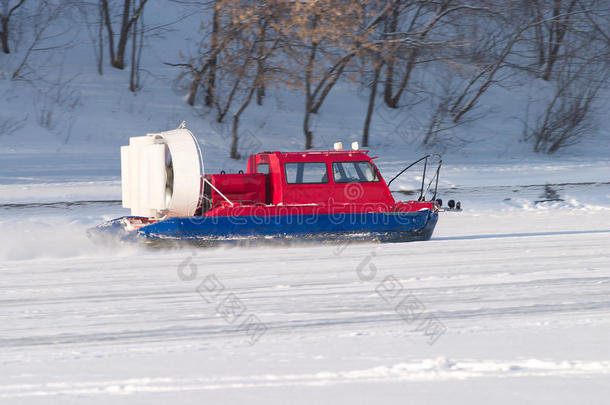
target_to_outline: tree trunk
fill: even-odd
[[[2,46],[2,50],[5,54],[9,54],[10,50],[8,42],[8,18],[3,17],[1,20],[0,27],[0,41]]]
[[[0,14],[0,42],[2,47],[2,51],[6,54],[10,54],[10,49],[8,41],[9,33],[8,29],[9,21],[13,13],[18,9],[24,4],[26,0],[19,0],[13,7],[9,9],[8,0],[4,0],[3,10],[4,14]]]
[[[303,124],[303,130],[305,138],[305,147],[307,150],[313,148],[313,134],[309,127],[310,118],[313,106],[312,83],[313,70],[318,48],[318,43],[312,36],[311,41],[311,48],[305,68],[305,84],[305,112]],[[317,27],[319,16],[315,15],[312,22],[312,30]]]
[[[238,130],[239,120],[241,115],[249,105],[252,99],[253,95],[257,88],[257,84],[261,77],[257,76],[252,84],[245,101],[234,115],[233,120],[233,131],[231,151],[230,157],[234,159],[240,159],[241,156],[238,152],[238,139],[239,141]]]
[[[99,7],[99,16],[98,39],[98,53],[99,53],[97,70],[99,75],[103,75],[103,38],[104,16],[104,12],[102,2],[100,2]]]
[[[375,103],[379,77],[380,75],[381,66],[376,66],[374,73],[373,83],[372,81],[367,111],[363,132],[362,139],[362,147],[369,147],[369,137],[370,125],[372,118],[372,114],[374,110]]]
[[[205,100],[205,106],[210,107],[214,104],[215,90],[215,82],[217,66],[217,56],[214,56],[210,62],[210,69],[207,78],[207,84]],[[219,24],[218,20],[219,6],[217,1],[215,1],[214,8],[213,18],[212,35],[212,49],[216,49],[218,45],[218,38]]]
[[[394,53],[389,59],[387,64],[386,73],[384,92],[384,100],[387,106],[391,108],[397,108],[395,107],[392,95],[393,94],[394,66],[396,55],[395,51]],[[388,27],[387,32],[393,33],[397,31],[398,23],[398,13],[399,15],[398,4],[393,7],[390,17],[389,16],[390,20],[386,27]]]
[[[401,97],[409,82],[411,74],[415,66],[418,54],[418,48],[413,48],[410,52],[408,61],[405,72],[399,85],[395,95],[393,97],[390,93],[390,102],[389,106],[392,108],[398,108]]]
[[[125,67],[125,54],[132,25],[136,25],[139,17],[147,0],[141,0],[136,10],[135,3],[134,2],[133,13],[132,13],[131,0],[124,0],[121,26],[117,48],[115,53],[114,44],[114,35],[112,27],[112,22],[110,18],[110,14],[108,0],[101,0],[100,4],[103,10],[105,23],[107,28],[110,56],[110,65],[116,68],[123,70]]]
[[[230,158],[237,160],[241,157],[239,153],[238,152],[238,143],[239,139],[238,135],[239,115],[235,114],[233,118],[233,127],[232,140],[230,152]]]
[[[413,70],[420,52],[420,48],[416,47],[410,49],[406,68],[395,94],[393,94],[394,78],[394,73],[393,66],[395,55],[390,60],[391,64],[388,68],[385,91],[384,92],[384,99],[387,105],[391,108],[399,108],[400,99],[409,82]],[[423,42],[429,33],[448,9],[451,1],[440,2],[440,4],[435,16],[431,19],[423,30],[417,36],[418,42]],[[393,17],[391,25],[392,32],[396,32],[397,26],[396,17]],[[419,10],[410,24],[413,26],[419,14]]]
[[[258,87],[257,88],[257,105],[262,106],[263,104],[263,100],[265,96],[265,87],[266,86],[262,85]]]
[[[132,43],[131,62],[130,77],[129,90],[134,93],[137,91],[137,86],[135,78],[137,66],[136,65],[136,60],[137,38],[137,24],[134,23],[132,33]],[[134,4],[132,5],[135,10],[135,0],[133,0]]]
[[[305,133],[306,140],[305,147],[308,151],[309,150],[313,148],[313,134],[312,132],[307,130]],[[306,119],[308,120],[308,116]]]
[[[101,0],[100,6],[102,7],[103,11],[105,24],[107,29],[108,36],[108,40],[110,59],[112,64],[115,58],[114,45],[114,35],[112,27],[112,23],[110,19],[109,5],[107,0]]]
[[[313,146],[313,134],[309,128],[312,105],[313,103],[309,85],[307,86],[306,95],[305,112],[303,124],[303,128],[305,139],[305,148],[310,150]]]
[[[311,103],[309,96],[306,102],[305,115],[303,124],[303,128],[305,139],[305,149],[309,150],[313,148],[313,134],[310,130],[309,125],[310,125],[311,107]]]
[[[305,149],[309,149],[313,148],[313,133],[309,129],[309,119],[311,116],[311,105],[312,103],[310,89],[308,88],[305,94],[305,116],[303,120],[303,133],[305,136]]]
[[[310,127],[310,118],[311,114],[312,98],[310,92],[310,88],[307,88],[306,96],[306,100],[305,113],[303,124],[303,128],[305,139],[305,148],[308,150],[313,148],[313,134],[310,130],[309,125]]]
[[[122,18],[121,29],[117,48],[117,52],[115,58],[111,62],[112,66],[118,69],[124,69],[125,65],[124,61],[125,59],[125,53],[129,35],[129,30],[130,26],[129,22],[130,18],[131,0],[124,0],[124,4]]]
[[[261,79],[261,83],[257,85],[256,90],[256,99],[257,105],[262,106],[263,104],[263,100],[265,96],[265,85],[263,81]],[[264,63],[260,58],[257,62],[257,76],[261,78],[265,77],[264,76]],[[259,52],[260,55],[263,52]]]
[[[545,52],[545,44],[543,26],[543,16],[540,7],[539,1],[537,0],[531,2],[535,8],[536,18],[536,22],[538,22],[534,25],[535,39],[536,45],[538,49],[538,67],[541,68],[543,67],[546,59]]]
[[[564,41],[569,22],[568,17],[561,17],[562,12],[561,7],[561,0],[555,0],[553,10],[553,20],[550,25],[549,40],[549,46],[545,69],[542,79],[549,82],[553,72],[553,68],[559,57],[559,51]],[[567,14],[571,13],[576,4],[576,0],[571,0],[565,13]]]
[[[264,80],[265,76],[264,71],[265,67],[265,63],[262,57],[265,53],[264,45],[266,40],[266,21],[262,21],[258,23],[261,25],[260,32],[260,39],[259,41],[260,45],[258,51],[259,56],[257,59],[257,76],[259,79],[259,83],[257,83],[256,92],[256,99],[257,105],[262,106],[265,95],[265,82]]]
[[[198,89],[201,83],[202,78],[202,74],[198,72],[193,72],[193,79],[189,87],[189,91],[187,97],[187,103],[192,106],[194,105]]]

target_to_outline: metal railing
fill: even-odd
[[[432,153],[434,154],[429,154],[415,161],[403,169],[396,175],[387,183],[389,189],[390,184],[408,170],[420,162],[424,160],[424,164],[420,194],[417,201],[425,201],[425,197],[427,194],[433,182],[435,182],[434,195],[433,193],[432,201],[436,200],[437,191],[439,178],[439,174],[442,163],[442,158],[440,154],[436,154]],[[428,158],[438,158],[438,165],[433,176],[424,191],[426,178],[426,174],[428,163]]]

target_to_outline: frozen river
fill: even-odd
[[[515,183],[475,184],[464,181],[444,191],[464,200],[464,213],[443,213],[432,241],[395,244],[306,245],[277,247],[154,250],[145,248],[95,246],[84,237],[84,230],[98,221],[124,213],[116,201],[117,180],[44,186],[5,184],[1,208],[0,337],[0,402],[9,404],[88,403],[194,404],[203,402],[280,404],[293,403],[523,403],[534,398],[536,403],[605,403],[610,393],[610,211],[608,190],[602,179],[593,178],[589,200],[582,200],[580,186],[544,182],[531,192]],[[535,203],[549,187],[555,191],[553,201]],[[48,195],[59,190],[68,197]]]

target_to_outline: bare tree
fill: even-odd
[[[214,99],[216,80],[217,53],[209,58],[209,67],[207,77],[205,103],[206,107],[211,107],[214,103]],[[219,42],[218,36],[219,34],[219,19],[220,7],[222,6],[218,0],[213,1],[212,29],[211,40],[211,49],[217,49]]]
[[[129,89],[135,93],[140,89],[140,63],[144,40],[144,23],[142,13],[140,16],[135,22],[132,27],[132,47],[130,76]],[[139,2],[137,8],[141,8],[143,0],[138,0]],[[136,0],[133,0],[132,7],[136,10]],[[140,24],[139,30],[138,28],[138,24]]]
[[[426,146],[441,146],[444,148],[455,148],[463,146],[468,140],[459,137],[454,130],[461,125],[475,121],[480,118],[482,114],[474,115],[471,110],[466,118],[462,118],[457,122],[453,121],[451,108],[463,90],[463,81],[459,74],[456,74],[455,67],[447,64],[438,64],[439,71],[434,70],[438,79],[434,86],[429,92],[427,98],[430,104],[430,114],[427,124],[423,121],[423,126],[426,131],[422,140],[422,144]]]
[[[213,102],[217,112],[216,119],[218,123],[222,122],[227,114],[230,110],[236,98],[240,96],[244,86],[243,82],[247,80],[251,64],[255,57],[257,45],[256,40],[252,41],[246,32],[242,32],[237,39],[224,49],[222,53],[223,61],[220,66],[214,62],[216,71],[221,74],[217,81],[217,86],[226,91],[215,91]]]
[[[65,7],[68,2],[56,2],[41,1],[29,11],[27,21],[32,30],[27,35],[28,42],[25,51],[19,53],[20,59],[11,76],[11,80],[21,80],[44,79],[44,75],[40,70],[44,69],[48,63],[48,58],[43,65],[40,61],[38,64],[32,62],[33,55],[43,53],[50,59],[54,52],[64,49],[70,45],[69,33],[71,32],[71,27],[59,22],[64,15],[68,12]]]
[[[27,124],[29,116],[27,113],[23,118],[19,118],[11,117],[4,119],[0,119],[0,137],[9,136],[13,135],[17,131],[24,127]]]
[[[430,122],[423,123],[422,117],[408,118],[424,129],[421,140],[426,146],[457,137],[446,137],[456,127],[477,119],[483,97],[495,86],[509,86],[541,78],[555,86],[566,87],[565,68],[585,59],[601,70],[601,61],[609,59],[608,11],[593,0],[523,0],[511,2],[498,2],[494,0],[421,0],[409,2],[397,0],[319,0],[314,2],[218,0],[184,1],[189,4],[195,4],[207,13],[196,52],[180,64],[189,105],[199,103],[213,109],[218,123],[233,118],[231,157],[238,158],[240,118],[254,99],[259,106],[263,102],[268,86],[278,85],[302,91],[304,96],[303,132],[307,149],[314,146],[313,120],[339,82],[351,80],[357,81],[366,89],[367,101],[362,133],[362,145],[369,145],[374,111],[379,100],[399,114],[421,101],[424,93],[430,102]],[[562,111],[577,111],[589,113],[599,91],[586,84],[586,91],[580,95],[572,86],[559,94],[549,111],[550,120],[555,120]],[[581,100],[574,105],[562,100],[563,94],[570,94],[569,100]],[[438,71],[447,76],[434,84]],[[133,53],[138,40],[132,29]],[[275,7],[284,11],[271,15],[269,10]],[[130,9],[139,9],[136,0],[132,0]]]
[[[456,0],[444,0],[440,1],[423,1],[403,4],[399,2],[395,4],[385,21],[386,31],[385,38],[389,45],[384,56],[386,60],[384,95],[384,101],[389,108],[398,108],[401,97],[407,88],[415,67],[426,48],[433,46],[437,48],[441,46],[448,47],[454,46],[455,40],[445,34],[444,38],[434,43],[426,43],[434,29],[447,30],[447,25],[441,23],[453,14],[466,11],[472,12],[489,10],[487,7],[480,7],[469,4],[462,4]],[[398,41],[398,39],[409,39],[404,41]]]
[[[535,17],[523,16],[518,3],[495,8],[492,12],[486,13],[487,18],[481,22],[477,22],[477,15],[471,14],[461,16],[464,24],[455,27],[459,30],[463,28],[459,35],[470,39],[460,46],[443,61],[450,68],[447,72],[453,72],[456,77],[456,81],[462,81],[461,85],[451,90],[442,100],[447,106],[448,115],[454,125],[462,123],[466,118],[477,106],[480,100],[492,86],[504,84],[520,68],[518,63],[521,59],[518,47],[527,40],[525,33],[541,22]]]
[[[218,107],[216,90],[217,86],[217,69],[218,59],[228,46],[238,39],[239,35],[257,22],[259,18],[251,18],[250,12],[240,13],[240,10],[252,10],[252,6],[242,8],[238,0],[217,0],[213,1],[211,32],[207,31],[210,26],[202,24],[202,38],[197,47],[197,55],[188,57],[185,63],[169,64],[173,66],[179,66],[184,69],[179,79],[189,78],[188,90],[186,100],[189,105],[194,105],[198,94],[202,88],[205,92],[204,103],[207,107],[214,106]],[[225,113],[219,117],[220,122],[224,117]]]
[[[366,87],[370,88],[366,113],[361,142],[363,147],[368,147],[369,145],[370,130],[373,112],[375,108],[375,104],[377,96],[377,91],[380,79],[381,72],[384,62],[377,52],[372,54],[373,61],[371,62],[372,66],[372,76],[370,79],[366,79]],[[361,75],[365,78],[367,76]]]
[[[18,9],[24,4],[26,0],[17,0],[13,2],[10,0],[1,0],[0,19],[0,42],[2,50],[5,54],[10,54],[9,39],[9,25],[11,18]]]
[[[104,21],[106,25],[111,65],[116,68],[121,70],[125,68],[125,54],[130,33],[132,28],[136,23],[142,12],[148,0],[143,0],[139,1],[138,6],[132,5],[132,0],[123,0],[121,19],[118,42],[115,51],[115,45],[113,23],[111,12],[114,8],[109,4],[109,0],[100,0],[104,16]]]
[[[245,96],[243,101],[233,116],[232,142],[231,146],[230,157],[234,159],[239,159],[238,147],[239,137],[238,131],[240,118],[243,113],[250,104],[255,92],[259,92],[262,85],[263,87],[269,73],[273,70],[263,68],[267,61],[274,53],[282,39],[282,31],[277,31],[270,35],[268,31],[270,30],[270,20],[271,14],[268,14],[259,25],[259,30],[254,35],[253,41],[256,49],[254,56],[250,60],[251,68],[254,72],[254,76],[250,84],[245,90]],[[265,38],[274,37],[273,41],[269,46],[265,46]]]
[[[420,102],[419,96],[401,103],[404,95],[408,92],[412,95],[420,91],[411,83],[415,70],[428,71],[428,66],[438,62],[459,63],[457,50],[467,46],[467,42],[459,34],[459,27],[463,25],[469,26],[480,17],[493,15],[493,8],[484,0],[473,0],[467,3],[459,0],[444,0],[440,1],[424,0],[416,2],[402,2],[390,3],[390,9],[386,14],[373,42],[376,46],[376,59],[371,57],[370,68],[366,73],[365,81],[370,90],[362,141],[364,146],[369,143],[369,135],[376,94],[379,86],[383,85],[382,94],[385,106],[395,109],[404,109]],[[445,97],[443,103],[450,101]]]
[[[103,49],[104,45],[103,36],[103,27],[105,15],[103,6],[101,2],[98,6],[98,19],[97,40],[98,44],[97,51],[98,58],[97,59],[97,66],[98,74],[101,75],[103,74],[103,68],[104,54]]]
[[[490,59],[481,62],[474,71],[472,76],[467,81],[462,91],[451,101],[449,109],[454,123],[459,123],[461,119],[475,107],[479,100],[491,86],[499,82],[496,78],[502,69],[509,66],[506,62],[507,58],[510,56],[514,46],[519,41],[523,30],[520,30],[515,33],[510,35],[506,40],[501,39],[497,42],[503,45],[499,52]],[[491,42],[496,42],[496,38],[493,38]],[[495,43],[490,47],[495,48]]]
[[[563,28],[555,28],[556,41],[560,42],[561,51],[549,52],[555,48],[550,46],[542,79],[550,81],[553,90],[550,98],[546,99],[546,105],[535,113],[533,120],[528,119],[531,113],[528,105],[523,133],[525,140],[532,140],[534,150],[538,152],[552,153],[581,141],[596,125],[595,112],[601,101],[598,93],[603,89],[607,89],[610,76],[609,56],[610,52],[610,43],[600,25],[608,22],[608,10],[593,1],[581,0],[574,5],[570,4],[566,11],[569,15],[557,14],[554,8],[551,19],[553,24],[557,21],[564,22]],[[556,33],[559,29],[564,30],[564,34]],[[553,7],[560,7],[554,2]]]
[[[214,0],[210,26],[203,26],[202,31],[204,38],[199,44],[198,55],[188,59],[187,63],[176,64],[184,68],[183,75],[191,78],[188,86],[187,103],[194,105],[198,94],[203,94],[202,103],[207,106],[210,102],[216,113],[216,122],[223,122],[229,114],[233,117],[233,126],[230,151],[230,158],[240,159],[238,150],[239,138],[239,124],[241,116],[248,107],[256,94],[258,99],[262,101],[265,84],[279,69],[274,68],[269,61],[275,54],[284,38],[284,30],[290,25],[286,18],[286,2],[280,1],[242,3],[238,0]]]
[[[533,27],[535,38],[535,44],[537,51],[537,64],[540,71],[540,77],[544,80],[549,81],[556,63],[561,56],[561,49],[565,47],[565,42],[569,40],[568,35],[574,24],[576,16],[573,13],[577,7],[577,0],[533,0],[527,3],[535,16],[535,23]]]
[[[535,119],[532,124],[525,121],[523,134],[526,141],[533,140],[535,152],[554,153],[560,149],[580,142],[596,125],[593,115],[595,105],[598,101],[598,93],[603,87],[609,76],[607,70],[597,71],[591,71],[590,65],[584,64],[577,68],[568,64],[564,64],[562,71],[557,73],[561,76],[554,84],[554,90],[552,98],[545,108]]]
[[[342,2],[324,1],[309,3],[296,3],[293,9],[294,28],[292,36],[295,40],[289,52],[295,62],[294,79],[305,95],[305,107],[303,125],[303,131],[305,138],[305,149],[313,148],[313,133],[311,129],[311,114],[317,114],[331,91],[347,69],[361,52],[374,47],[379,43],[372,36],[376,26],[382,22],[385,16],[398,1],[392,0],[381,7],[373,8],[376,12],[372,14],[366,13],[371,9],[369,2],[351,1]],[[304,69],[295,67],[302,66],[302,61],[305,61]]]
[[[104,33],[105,25],[104,10],[101,2],[78,1],[76,5],[80,13],[80,21],[83,21],[93,48],[94,55],[98,73],[99,75],[103,75],[104,47]]]
[[[343,73],[348,64],[357,53],[353,50],[345,51],[344,38],[338,34],[347,29],[349,24],[359,25],[358,14],[352,15],[345,10],[337,13],[339,17],[348,16],[348,18],[328,18],[331,10],[335,5],[330,2],[319,2],[303,9],[296,8],[297,13],[306,13],[307,18],[299,28],[303,32],[296,35],[302,37],[301,49],[305,50],[306,62],[303,73],[303,88],[305,96],[305,108],[303,124],[303,130],[305,138],[305,149],[313,149],[313,134],[310,127],[311,115],[317,113],[328,95]],[[303,56],[297,52],[299,60]]]

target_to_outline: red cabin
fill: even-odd
[[[278,214],[277,207],[300,207],[300,213],[311,212],[323,213],[352,211],[370,212],[411,211],[423,208],[434,209],[434,202],[422,202],[396,203],[387,185],[367,151],[327,151],[305,152],[275,152],[256,153],[247,160],[247,173],[206,175],[206,179],[215,187],[205,186],[203,215],[249,215],[253,206],[264,206],[268,209],[256,211],[261,215],[268,211],[270,215]]]

